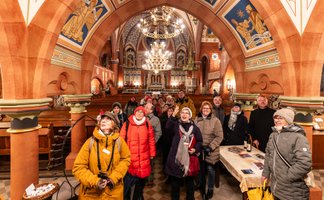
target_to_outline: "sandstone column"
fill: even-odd
[[[0,100],[0,113],[8,115],[12,118],[10,128],[6,131],[10,133],[10,179],[11,177],[10,195],[11,199],[21,199],[26,188],[31,184],[38,184],[39,172],[39,144],[38,131],[41,127],[38,123],[38,117],[41,112],[49,109],[48,106],[51,99],[49,98],[42,99],[5,100]]]
[[[84,116],[87,111],[86,111],[85,107],[90,104],[92,94],[80,94],[78,95],[63,95],[64,99],[65,105],[70,107],[71,119],[72,120],[71,125],[77,123],[73,128],[71,131],[71,151],[69,155],[67,156],[66,161],[66,167],[65,165],[66,170],[72,170],[73,165],[76,157],[83,144],[86,140],[85,124],[85,120]]]

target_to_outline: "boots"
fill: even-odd
[[[207,195],[207,199],[211,199],[213,196],[213,189],[208,189],[207,193],[206,197]]]

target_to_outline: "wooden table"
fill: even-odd
[[[240,186],[242,193],[246,192],[250,188],[255,188],[261,186],[261,179],[264,161],[265,160],[260,157],[264,157],[264,153],[254,147],[251,152],[247,152],[242,145],[240,146],[220,146],[220,159],[223,164],[232,175],[240,182]],[[249,171],[252,170],[252,174],[247,174],[247,171]],[[239,152],[240,148],[243,151]]]

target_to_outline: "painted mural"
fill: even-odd
[[[93,26],[106,14],[108,10],[107,8],[102,1],[103,0],[82,0],[77,7],[77,8],[68,18],[62,29],[61,35],[72,42],[82,46],[85,39]]]
[[[242,44],[241,45],[246,53],[254,49],[258,49],[273,43],[271,35],[263,20],[259,14],[249,0],[232,0],[228,2],[228,3],[220,13],[222,19],[231,30],[236,36]]]

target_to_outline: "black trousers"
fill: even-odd
[[[192,177],[177,178],[177,177],[170,176],[171,180],[171,188],[172,186],[171,195],[171,199],[174,200],[179,200],[180,198],[180,192],[181,182],[184,181],[186,188],[186,200],[194,200],[194,191],[195,193],[194,186],[194,178]]]
[[[143,194],[144,186],[145,188],[146,179],[144,179],[138,178],[135,184],[134,195],[133,193],[133,198],[131,198],[131,190],[130,188],[126,194],[125,193],[124,199],[127,200],[131,200],[129,199],[136,200],[144,200]]]

